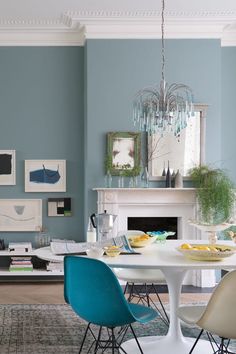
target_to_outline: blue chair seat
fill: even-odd
[[[152,308],[137,304],[129,303],[129,307],[132,313],[136,320],[137,321],[143,324],[145,324],[154,319],[157,317],[157,311]]]

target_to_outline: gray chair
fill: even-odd
[[[160,317],[166,325],[169,325],[169,318],[167,314],[164,306],[159,295],[158,289],[160,285],[166,285],[165,278],[163,274],[160,270],[146,269],[131,269],[115,268],[114,271],[118,279],[125,282],[125,286],[124,293],[129,295],[127,299],[130,303],[135,299],[137,303],[141,303],[150,307],[154,307],[157,311]],[[135,230],[126,230],[118,233],[118,236],[123,235],[130,236],[134,235],[145,234],[143,231]],[[154,294],[156,296],[157,302],[154,302],[150,294]]]
[[[205,306],[181,306],[178,310],[178,317],[189,325],[197,326],[201,328],[199,335],[189,353],[190,354],[192,353],[200,338],[204,331],[206,332],[209,340],[210,340],[214,354],[222,354],[233,353],[229,351],[229,345],[230,339],[236,339],[236,270],[226,274],[215,289],[207,305]],[[220,341],[216,341],[215,335],[220,337]]]

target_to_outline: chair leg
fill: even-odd
[[[152,286],[154,290],[159,302],[163,312],[165,316],[165,318],[168,324],[169,324],[169,318],[167,314],[161,299],[157,290],[155,284],[152,284]]]
[[[97,336],[94,352],[94,354],[96,354],[99,348],[99,344],[101,336],[102,328],[102,326],[100,326],[99,329],[98,338]]]
[[[84,344],[88,331],[90,328],[90,324],[89,322],[86,328],[85,333],[83,337],[81,345],[79,350],[79,354],[83,352],[82,351]]]
[[[192,353],[194,349],[202,334],[204,330],[202,329],[194,343],[189,353],[190,354]]]
[[[132,326],[131,327],[131,323],[129,326],[131,330],[135,340],[137,344],[141,354],[143,354],[143,352],[139,342],[135,333]]]

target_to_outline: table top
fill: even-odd
[[[235,254],[220,261],[198,261],[189,259],[183,256],[176,248],[183,243],[207,243],[207,241],[201,240],[167,240],[164,244],[156,243],[146,247],[137,249],[142,254],[136,255],[122,255],[115,257],[102,256],[101,260],[112,267],[128,268],[159,269],[178,267],[180,269],[236,269],[236,252]],[[36,256],[45,260],[56,262],[62,262],[64,257],[53,255],[49,246],[35,251]],[[217,244],[225,244],[229,246],[236,246],[232,241],[218,241]]]

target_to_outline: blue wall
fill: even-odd
[[[222,126],[222,166],[228,171],[235,182],[236,182],[236,159],[235,155],[236,149],[236,141],[235,137],[236,127],[236,91],[235,87],[236,83],[236,47],[223,47],[222,50],[222,108],[221,112]]]
[[[134,131],[132,120],[132,104],[133,96],[140,88],[160,82],[161,71],[160,40],[88,40],[85,47],[0,47],[0,104],[1,110],[0,149],[16,149],[17,159],[17,186],[0,186],[0,198],[43,198],[43,224],[53,236],[83,241],[89,214],[96,211],[96,193],[91,188],[104,186],[104,157],[106,153],[106,133],[110,131]],[[210,104],[207,115],[206,148],[207,163],[227,165],[236,181],[236,170],[233,154],[235,143],[233,126],[234,118],[234,84],[236,80],[236,71],[235,66],[236,48],[220,48],[220,40],[194,40],[166,40],[166,78],[169,83],[180,82],[188,85],[194,90],[195,102]],[[67,193],[24,193],[24,159],[67,159]],[[47,217],[46,199],[55,196],[66,196],[72,198],[73,217],[65,218]],[[0,236],[8,240],[34,240],[34,233],[2,233]]]
[[[160,82],[161,58],[160,52],[161,46],[160,40],[88,40],[86,48],[87,63],[86,72],[87,83],[86,94],[87,148],[87,169],[88,213],[96,210],[96,193],[90,190],[95,187],[100,187],[104,185],[104,157],[106,153],[106,133],[110,131],[125,131],[134,130],[132,119],[132,104],[133,96],[139,89]],[[210,104],[207,115],[206,150],[206,159],[208,163],[220,164],[221,158],[221,123],[220,119],[221,99],[221,49],[219,40],[166,40],[166,78],[167,82],[181,82],[190,86],[193,90],[195,97],[195,102]]]
[[[1,120],[0,131],[0,149],[16,149],[16,186],[0,186],[0,198],[38,198],[43,199],[43,224],[49,231],[52,236],[79,239],[82,235],[84,212],[83,206],[84,202],[83,151],[84,147],[83,132],[84,116],[83,112],[84,78],[83,68],[84,64],[84,48],[80,47],[20,47],[14,48],[0,47],[0,94]],[[67,159],[67,193],[24,193],[24,159]],[[73,217],[47,217],[47,210],[46,201],[48,197],[61,197],[66,196],[72,198]],[[34,233],[10,233],[2,232],[0,236],[7,241],[34,240]]]

